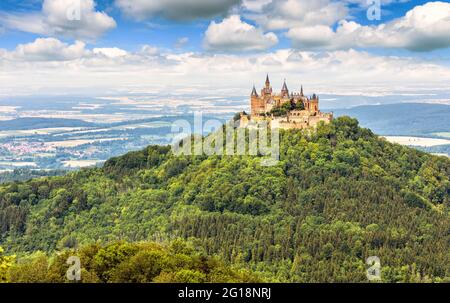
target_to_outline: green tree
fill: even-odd
[[[15,256],[7,256],[3,255],[4,251],[2,247],[0,247],[0,283],[7,282],[8,282],[8,272],[12,265],[13,265],[15,258]]]

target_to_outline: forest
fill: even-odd
[[[366,129],[359,127],[357,120],[342,116],[328,125],[322,124],[315,130],[287,130],[280,133],[280,160],[276,166],[261,166],[259,156],[173,156],[170,146],[153,146],[108,160],[102,168],[85,169],[62,176],[45,177],[24,182],[0,184],[0,280],[13,282],[64,282],[64,274],[68,267],[64,257],[75,254],[81,256],[84,282],[224,282],[228,281],[301,282],[367,282],[365,259],[370,256],[378,256],[381,261],[382,282],[450,282],[450,160],[388,142]]]
[[[199,254],[187,243],[181,240],[175,240],[169,245],[163,245],[153,242],[144,242],[136,243],[116,242],[102,246],[95,244],[85,246],[78,250],[68,249],[59,254],[49,256],[42,252],[36,252],[20,259],[20,262],[15,262],[15,256],[0,257],[0,264],[3,264],[3,273],[0,277],[0,281],[14,283],[62,283],[79,280],[84,283],[149,283],[153,282],[160,283],[210,283],[219,282],[234,283],[238,282],[245,283],[263,282],[261,278],[247,270],[231,268],[218,259]],[[69,276],[72,280],[68,280],[66,272],[71,272],[66,262],[73,256],[77,256],[83,265],[80,269],[78,279],[73,272],[73,277]]]
[[[11,171],[1,172],[0,175],[0,184],[9,182],[18,181],[27,181],[31,179],[43,177],[64,175],[67,172],[63,170],[37,170],[22,168],[18,168],[20,169],[15,169]]]

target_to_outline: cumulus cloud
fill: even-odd
[[[267,4],[262,7],[261,13],[251,14],[248,17],[254,20],[266,29],[271,30],[280,30],[289,29],[294,27],[320,25],[328,25],[330,26],[343,19],[348,16],[348,11],[347,4],[343,1],[321,0],[316,0],[312,1],[308,0],[274,0],[268,4]]]
[[[135,52],[127,51],[112,47],[90,49],[81,42],[69,44],[50,38],[36,40],[32,43],[18,46],[15,50],[9,51],[0,49],[0,77],[2,85],[0,93],[7,95],[34,93],[51,94],[57,92],[94,92],[98,94],[115,91],[120,92],[139,87],[143,90],[158,87],[161,92],[166,92],[175,85],[191,89],[195,93],[209,92],[213,89],[234,89],[239,94],[246,94],[253,81],[260,79],[262,83],[266,72],[270,73],[275,87],[281,87],[283,78],[289,78],[289,83],[306,84],[309,88],[332,91],[350,85],[356,89],[367,90],[368,85],[383,87],[411,86],[447,87],[450,80],[450,69],[446,66],[419,60],[413,57],[401,57],[381,56],[355,50],[323,51],[304,51],[285,49],[254,54],[220,54],[188,52],[162,52],[151,46],[146,46]]]
[[[139,53],[140,54],[145,56],[149,56],[151,57],[155,56],[159,54],[159,49],[156,47],[148,45],[144,45],[141,49]]]
[[[5,53],[5,57],[8,54],[10,59],[25,61],[68,61],[78,59],[86,54],[85,43],[78,41],[70,45],[53,38],[39,38],[31,43],[18,45],[12,53]]]
[[[151,18],[156,16],[174,20],[189,20],[212,17],[220,14],[224,14],[235,5],[240,4],[242,0],[166,0],[162,1],[150,0],[116,0],[116,5],[128,15],[141,20]]]
[[[17,30],[51,36],[58,36],[79,39],[93,40],[99,37],[107,31],[114,28],[116,24],[115,20],[103,12],[96,11],[94,0],[44,0],[42,4],[42,8],[41,12],[16,14],[10,13],[0,13],[0,21],[4,27]]]
[[[128,52],[122,49],[115,47],[111,48],[95,48],[92,50],[94,54],[99,55],[106,56],[104,57],[112,58],[123,57],[128,55]]]
[[[238,87],[237,92],[247,91],[252,82],[270,72],[275,87],[281,86],[282,78],[288,78],[290,83],[307,83],[309,87],[320,87],[331,90],[346,85],[365,88],[368,84],[388,87],[401,86],[424,86],[447,87],[450,80],[450,67],[437,61],[429,62],[406,54],[402,57],[383,56],[355,49],[372,47],[403,48],[417,51],[434,49],[450,46],[449,3],[433,2],[414,8],[404,16],[378,26],[365,26],[351,20],[348,16],[348,3],[358,4],[359,0],[332,1],[328,0],[309,1],[299,0],[247,0],[242,3],[246,13],[251,12],[251,22],[234,14],[220,21],[211,22],[205,34],[204,45],[207,49],[221,52],[184,52],[180,49],[173,51],[146,45],[136,51],[125,50],[113,46],[92,48],[79,41],[69,43],[53,38],[40,38],[31,43],[18,45],[14,50],[0,49],[0,94],[67,92],[71,89],[81,89],[85,92],[94,90],[98,92],[125,91],[130,87],[142,87],[144,91],[157,85],[165,93],[175,83],[193,91],[198,87],[221,88],[226,89]],[[50,23],[58,23],[59,18],[53,19],[42,12],[28,16],[33,22],[27,22],[31,32],[47,32]],[[274,30],[280,30],[293,41],[297,49],[279,49],[263,52],[279,42]],[[162,1],[142,1],[142,5],[163,7]],[[179,39],[179,45],[186,43],[187,39]],[[240,54],[232,53],[240,50],[249,51]],[[80,33],[70,28],[65,32]],[[146,12],[143,17],[153,15]],[[169,18],[166,11],[162,16]],[[97,13],[92,6],[91,12]],[[53,12],[58,9],[46,9]],[[221,51],[232,51],[225,54]]]
[[[132,59],[131,54],[124,50],[116,47],[106,48],[94,48],[91,50],[87,48],[85,43],[81,41],[76,41],[72,44],[66,43],[54,38],[38,38],[34,41],[26,44],[20,44],[12,51],[0,49],[0,61],[13,63],[17,66],[28,66],[29,63],[36,62],[44,66],[46,62],[51,66],[55,66],[55,62],[59,62],[78,61],[78,65],[82,61],[88,64],[91,62],[100,62],[104,59],[114,59],[126,57],[131,63]],[[150,54],[155,56],[159,53],[157,49],[147,45],[142,48],[138,55],[143,57]],[[109,61],[102,61],[105,62],[112,63]]]
[[[243,0],[243,7],[247,10],[255,12],[261,12],[264,6],[272,2],[272,0]]]
[[[318,47],[332,49],[342,49],[356,47],[370,47],[401,48],[413,51],[429,51],[450,46],[450,3],[442,2],[430,2],[420,6],[417,6],[408,12],[402,17],[381,25],[375,26],[364,26],[352,21],[341,20],[335,31],[329,26],[321,25],[298,27],[294,27],[289,30],[286,35],[291,39],[296,47],[313,48]]]
[[[264,50],[272,47],[278,43],[278,38],[273,32],[266,33],[252,25],[242,21],[239,15],[233,15],[220,22],[222,23],[211,22],[205,34],[204,44],[207,49],[214,50],[239,51]]]

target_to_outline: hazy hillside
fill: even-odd
[[[16,169],[12,171],[0,172],[0,184],[3,183],[15,181],[26,181],[35,178],[45,177],[52,176],[59,176],[67,173],[67,171],[61,170],[43,170],[21,169]]]
[[[371,255],[381,258],[383,282],[450,281],[450,182],[450,160],[386,142],[367,129],[359,128],[356,119],[341,118],[311,134],[296,130],[281,132],[281,161],[274,167],[262,167],[256,157],[173,157],[169,147],[151,146],[142,151],[111,159],[101,168],[84,170],[64,176],[47,178],[0,186],[0,245],[10,252],[31,253],[40,250],[50,252],[80,247],[93,243],[107,243],[119,240],[171,242],[178,237],[185,239],[201,254],[207,256],[216,255],[232,267],[250,270],[266,281],[312,282],[367,281],[365,259]],[[107,268],[128,268],[126,258],[115,258],[123,255],[123,249],[117,247],[100,254],[106,257],[99,272],[104,273]],[[167,260],[152,253],[133,261],[140,265],[133,269],[146,270],[141,275],[152,281],[155,260]]]
[[[70,119],[46,118],[19,118],[11,120],[0,121],[0,130],[4,131],[7,130],[26,130],[46,128],[72,127],[92,127],[96,126],[96,124],[83,121],[84,120]]]
[[[27,130],[49,128],[54,128],[71,127],[69,128],[87,127],[91,128],[95,127],[102,128],[124,126],[142,124],[156,122],[166,122],[171,123],[177,120],[183,119],[192,122],[194,118],[193,115],[179,115],[175,116],[163,116],[159,117],[124,121],[118,122],[111,122],[107,123],[103,121],[98,121],[98,124],[76,119],[56,118],[19,118],[10,120],[0,121],[0,131],[15,130]],[[217,119],[226,121],[226,118],[232,117],[228,115],[224,118],[209,116],[204,117],[205,120],[212,119]],[[170,125],[165,127],[170,131]]]
[[[433,133],[442,132],[450,132],[450,105],[434,104],[412,103],[398,103],[396,104],[370,106],[360,106],[348,109],[339,109],[334,111],[336,116],[342,116],[347,115],[358,119],[361,125],[370,129],[376,133],[382,135],[405,135],[409,136],[420,135],[432,136]]]

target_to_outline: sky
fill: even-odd
[[[266,73],[270,74],[275,89],[286,79],[290,88],[297,89],[302,85],[312,90],[329,93],[359,92],[370,93],[399,90],[415,92],[422,90],[450,90],[450,3],[441,1],[384,0],[104,0],[0,0],[0,97],[73,94],[100,95],[120,95],[141,93],[206,94],[245,94],[255,83],[258,88],[262,86]]]

